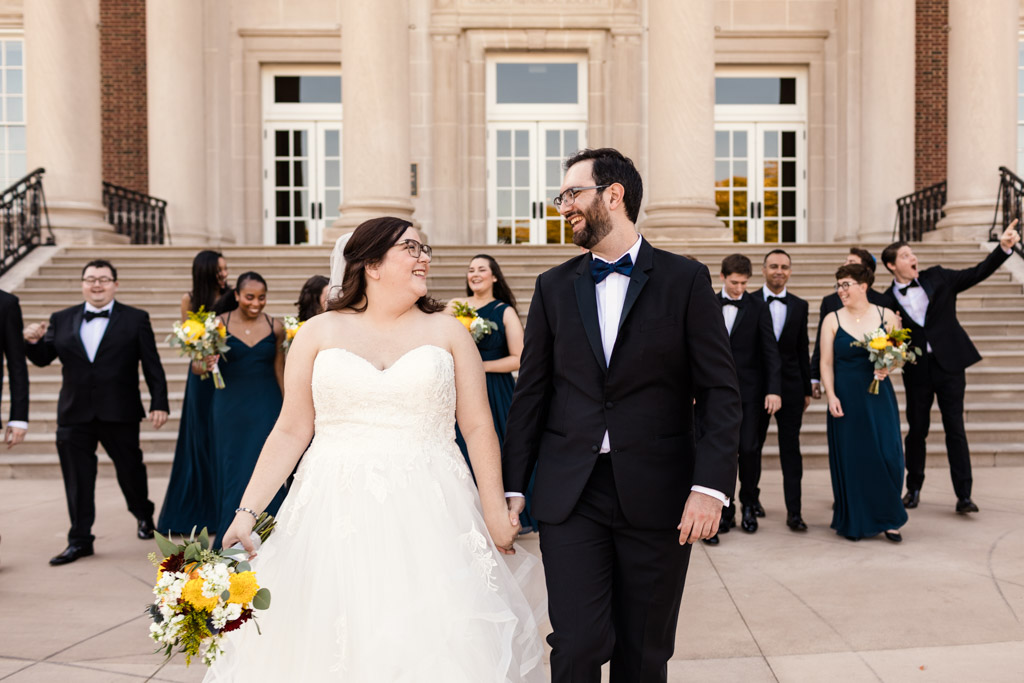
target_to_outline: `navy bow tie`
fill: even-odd
[[[110,318],[110,310],[103,310],[98,312],[88,311],[84,311],[84,318],[86,322],[89,322],[96,318]]]
[[[719,297],[723,306],[727,305],[731,305],[738,308],[742,307],[741,301],[723,297]]]
[[[767,304],[771,305],[770,304],[776,301],[786,304],[787,302],[787,296],[777,296],[769,295],[767,298]]]
[[[612,264],[602,260],[597,258],[593,258],[590,264],[591,274],[596,285],[606,279],[611,273],[616,272],[626,276],[630,276],[633,268],[633,263],[630,255],[628,253]]]
[[[917,280],[913,280],[908,285],[899,288],[900,294],[905,296],[909,289],[916,287],[921,287]]]

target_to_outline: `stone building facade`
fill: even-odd
[[[102,179],[167,200],[173,241],[178,244],[322,243],[371,216],[387,213],[412,218],[437,243],[564,243],[568,232],[549,202],[561,182],[560,160],[578,147],[615,146],[634,159],[644,175],[646,196],[640,225],[649,237],[773,242],[886,241],[892,233],[896,198],[941,180],[948,180],[947,214],[935,236],[950,239],[981,235],[991,220],[1000,165],[1019,170],[1024,106],[1024,52],[1020,48],[1022,0],[373,0],[0,0],[0,54],[18,46],[16,64],[4,59],[3,174],[45,167],[50,216],[60,241],[101,242],[115,239],[102,215]],[[6,78],[14,69],[22,76],[13,95]]]

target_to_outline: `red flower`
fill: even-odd
[[[221,632],[222,633],[227,633],[237,629],[252,617],[253,612],[251,609],[245,608],[237,619],[227,622]]]
[[[166,558],[160,566],[160,570],[164,572],[178,572],[182,570],[185,564],[184,556],[184,552],[181,552]]]

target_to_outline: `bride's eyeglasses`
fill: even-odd
[[[416,240],[410,239],[407,239],[396,242],[395,246],[401,246],[405,248],[413,258],[419,259],[422,254],[426,255],[427,261],[432,261],[432,248]]]

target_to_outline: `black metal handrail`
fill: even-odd
[[[1018,234],[1024,236],[1020,219],[1022,210],[1021,204],[1024,193],[1024,180],[1002,165],[999,169],[1000,175],[1000,183],[995,212],[989,235],[990,241],[998,241],[1001,235],[1013,220],[1017,219],[1018,223],[1016,227]],[[1024,258],[1024,247],[1019,240],[1014,249],[1020,256]]]
[[[6,272],[42,242],[42,227],[44,220],[47,234],[45,244],[53,246],[54,240],[49,220],[42,180],[45,172],[43,168],[37,168],[0,193],[0,266],[0,275]]]
[[[921,240],[924,233],[934,230],[939,220],[945,216],[942,209],[946,201],[946,180],[897,199],[897,211],[896,222],[894,226],[894,239],[910,242]]]
[[[103,181],[103,203],[107,210],[107,219],[114,227],[117,234],[128,236],[132,244],[159,244],[170,243],[170,233],[166,213],[167,201]]]

